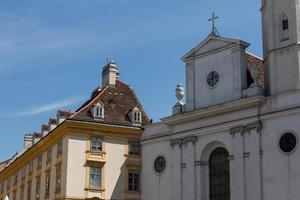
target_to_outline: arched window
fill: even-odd
[[[209,200],[230,200],[230,178],[229,163],[228,156],[229,156],[228,152],[225,148],[221,147],[217,147],[211,154],[209,160],[209,193],[210,197]]]
[[[92,111],[93,115],[94,118],[103,119],[104,119],[104,106],[101,102],[97,102],[99,103],[95,104]]]
[[[289,38],[289,22],[288,17],[287,15],[283,13],[281,16],[281,41],[288,40]]]
[[[289,24],[288,17],[284,14],[283,13],[282,20],[282,30],[287,30],[289,28]]]
[[[140,125],[142,122],[142,116],[141,111],[137,108],[139,107],[134,107],[131,112],[131,119],[133,124],[136,125]]]

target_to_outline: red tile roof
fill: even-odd
[[[265,71],[263,61],[262,59],[256,56],[249,53],[244,54],[246,55],[247,62],[246,66],[248,71],[250,71],[251,64],[256,64],[258,67],[260,71],[260,76],[258,80],[258,82],[263,89],[265,86],[265,80],[264,75]]]
[[[128,115],[131,110],[136,107],[141,111],[142,115],[142,125],[149,124],[149,119],[132,88],[128,85],[117,79],[115,86],[107,86],[103,88],[96,88],[93,92],[90,99],[77,109],[75,113],[69,118],[74,120],[87,121],[93,122],[132,126],[132,123]],[[92,108],[97,102],[101,102],[104,106],[104,120],[100,121],[93,118],[91,110]]]

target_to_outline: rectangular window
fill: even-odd
[[[91,138],[91,150],[94,151],[102,151],[102,139],[99,137],[94,136],[92,137]]]
[[[130,141],[129,144],[129,154],[138,155],[140,154],[140,145],[139,141]]]
[[[61,165],[58,165],[56,168],[56,192],[60,192],[61,188]]]
[[[21,187],[20,196],[20,200],[24,200],[24,186]]]
[[[33,160],[32,160],[30,161],[29,162],[29,168],[28,166],[29,170],[29,174],[32,174],[33,170]]]
[[[11,199],[16,200],[17,200],[16,197],[16,191],[13,191],[13,198]]]
[[[32,181],[28,182],[27,189],[27,200],[31,200],[31,189],[32,183],[30,182]]]
[[[91,166],[90,169],[90,189],[101,189],[101,180],[102,172],[101,174],[102,168],[101,166]]]
[[[8,191],[11,185],[11,178],[10,176],[7,180],[7,189]]]
[[[47,163],[50,162],[51,162],[52,156],[52,148],[49,148],[47,151]]]
[[[36,200],[40,200],[41,185],[40,183],[41,179],[40,181],[41,177],[37,177],[36,180]]]
[[[14,185],[17,185],[18,177],[18,173],[17,171],[14,175]]]
[[[22,179],[25,179],[26,170],[26,166],[24,166],[21,171],[21,175]]]
[[[42,155],[41,153],[38,157],[38,159],[37,168],[40,169],[42,168]]]
[[[46,172],[45,183],[45,198],[48,198],[50,193],[50,171],[48,171]]]
[[[128,191],[139,191],[139,172],[137,171],[130,170],[128,173]]]
[[[62,150],[63,142],[61,141],[60,140],[57,144],[57,156],[58,156],[62,154]]]
[[[3,183],[0,183],[0,194],[3,194],[4,190],[4,186]]]

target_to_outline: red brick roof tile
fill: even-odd
[[[70,118],[75,120],[96,122],[101,123],[124,125],[132,126],[132,123],[128,115],[128,114],[134,107],[138,107],[142,114],[142,125],[149,124],[149,119],[138,99],[135,93],[131,87],[119,80],[117,80],[115,86],[107,86],[103,88],[97,88],[93,92],[91,98],[82,105]],[[97,102],[101,102],[104,106],[104,120],[102,121],[93,118],[91,110],[92,108]]]
[[[263,89],[265,86],[264,71],[265,71],[264,67],[263,60],[256,56],[249,53],[244,54],[246,55],[247,62],[246,66],[248,71],[250,71],[251,64],[256,64],[258,67],[260,71],[260,76],[258,80],[258,82]]]

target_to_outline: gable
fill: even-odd
[[[190,58],[205,54],[224,49],[233,45],[241,45],[247,47],[249,44],[245,42],[238,40],[231,39],[213,36],[210,35],[202,42],[183,56],[182,60],[185,61],[189,59]]]

